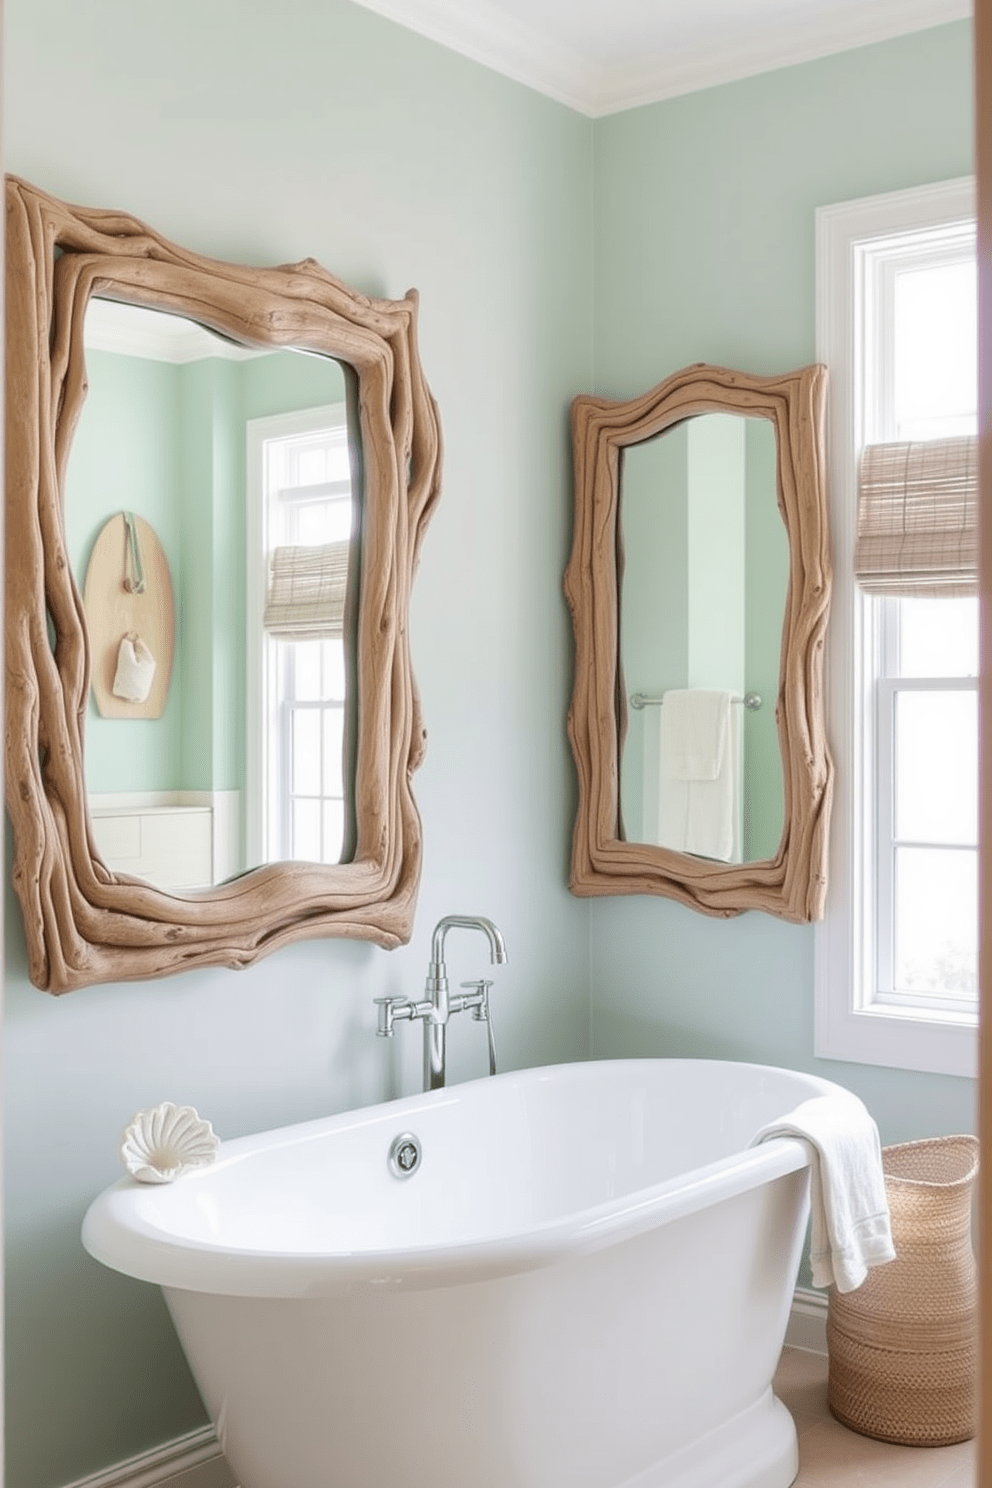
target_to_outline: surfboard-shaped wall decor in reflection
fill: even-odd
[[[175,617],[172,584],[167,558],[153,527],[140,516],[121,512],[109,519],[98,534],[86,569],[84,600],[90,643],[93,697],[100,716],[116,718],[159,718],[165,707],[172,670],[175,639]]]

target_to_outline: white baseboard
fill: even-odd
[[[795,1292],[785,1341],[788,1346],[823,1355],[827,1355],[826,1331],[827,1309],[827,1294],[822,1291],[799,1287]]]
[[[205,1426],[102,1471],[77,1480],[65,1488],[237,1488],[212,1427]],[[785,1341],[787,1346],[826,1355],[827,1300],[825,1293],[805,1288],[796,1288]]]
[[[235,1488],[235,1481],[223,1456],[213,1428],[205,1426],[102,1471],[77,1480],[66,1488]]]

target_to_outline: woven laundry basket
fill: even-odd
[[[829,1363],[828,1402],[833,1413],[843,1424],[867,1436],[906,1445],[939,1446],[967,1440],[975,1435],[977,1411],[977,1275],[971,1240],[971,1199],[978,1168],[979,1139],[972,1136],[956,1136],[883,1147],[882,1159],[897,1259],[872,1269],[862,1287],[844,1295],[830,1289],[827,1328]]]

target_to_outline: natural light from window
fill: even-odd
[[[947,685],[924,688],[907,680],[977,677],[978,665],[978,598],[904,598],[873,603],[896,607],[891,623],[896,650],[893,671],[903,681],[892,697],[892,936],[890,976],[884,976],[887,948],[881,945],[878,1001],[971,1010],[977,1002],[977,803],[978,757],[977,692]],[[897,271],[893,287],[893,418],[896,439],[925,440],[975,434],[977,426],[977,267],[974,260]]]
[[[975,433],[977,426],[977,265],[973,260],[934,267],[902,270],[896,274],[894,290],[894,384],[895,438],[919,440]]]

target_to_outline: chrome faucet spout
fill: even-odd
[[[432,938],[431,966],[444,965],[444,944],[447,932],[451,928],[477,929],[486,935],[489,940],[492,964],[505,964],[508,959],[502,934],[490,919],[480,916],[470,916],[450,915],[442,918],[435,927]]]

